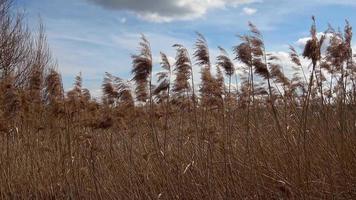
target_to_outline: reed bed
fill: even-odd
[[[324,37],[317,37],[317,26],[313,16],[310,39],[300,54],[291,46],[290,55],[294,73],[292,77],[285,75],[285,67],[278,64],[278,58],[267,52],[262,34],[252,23],[248,23],[249,33],[239,36],[239,43],[233,47],[232,55],[222,48],[215,64],[210,59],[208,42],[199,32],[192,54],[181,44],[172,45],[177,51],[175,62],[171,64],[166,54],[161,53],[162,61],[157,83],[152,72],[153,64],[149,41],[143,34],[139,46],[139,51],[132,56],[133,80],[125,80],[106,72],[102,85],[103,95],[100,101],[92,98],[88,89],[83,87],[81,74],[77,76],[72,90],[64,92],[60,74],[48,48],[43,24],[39,28],[39,34],[30,33],[21,16],[10,13],[11,1],[0,0],[0,49],[0,199],[356,199],[356,70],[352,48],[352,29],[347,21],[343,33],[330,28],[325,32],[332,37],[327,44]],[[201,73],[193,75],[193,68],[199,68]],[[236,71],[244,72],[239,78]],[[326,45],[326,51],[322,52],[322,45]],[[310,67],[303,66],[306,59]]]

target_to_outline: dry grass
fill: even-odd
[[[173,45],[177,49],[176,62],[171,64],[163,52],[158,87],[152,84],[152,56],[149,42],[143,35],[139,54],[133,56],[133,80],[137,83],[135,93],[131,91],[131,83],[107,73],[103,83],[103,100],[99,102],[92,99],[89,91],[82,86],[81,75],[77,76],[72,90],[64,94],[60,75],[51,60],[42,25],[36,43],[29,42],[34,38],[20,19],[8,13],[8,1],[0,0],[1,32],[0,46],[2,51],[0,59],[1,74],[0,85],[0,199],[356,199],[356,71],[351,48],[352,29],[347,22],[345,34],[329,31],[334,35],[325,54],[320,53],[321,40],[315,36],[316,26],[312,26],[310,39],[303,54],[312,64],[312,72],[309,77],[300,75],[301,63],[298,53],[291,47],[291,59],[295,64],[295,74],[290,80],[283,72],[283,67],[276,64],[276,57],[266,54],[262,35],[254,25],[250,23],[250,34],[241,36],[242,43],[235,47],[235,57],[245,65],[235,66],[226,51],[220,47],[221,54],[217,59],[218,73],[215,77],[210,71],[213,65],[210,60],[207,42],[202,35],[198,33],[193,63],[186,48],[181,45]],[[198,94],[194,89],[193,67],[202,67],[202,82]],[[232,78],[236,69],[246,71],[240,83],[241,87],[233,91]],[[228,87],[223,83],[224,73],[228,79]],[[172,81],[171,74],[176,74],[176,79]],[[5,36],[13,40],[4,40]]]

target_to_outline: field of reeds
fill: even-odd
[[[156,75],[152,73],[153,63],[149,40],[143,35],[138,44],[139,51],[132,55],[132,79],[125,80],[108,73],[103,79],[101,100],[91,97],[90,91],[83,86],[81,74],[77,76],[72,90],[64,92],[61,76],[48,48],[44,26],[40,26],[37,34],[31,33],[22,15],[11,12],[11,3],[6,0],[0,0],[0,199],[356,199],[356,68],[355,57],[352,51],[352,28],[347,21],[343,31],[337,31],[330,27],[322,37],[318,37],[315,19],[311,20],[310,39],[301,53],[290,46],[290,56],[292,75],[286,75],[287,67],[279,64],[277,57],[267,52],[261,32],[252,23],[248,23],[249,33],[239,37],[240,43],[233,45],[231,56],[222,47],[215,63],[210,57],[208,45],[203,35],[198,34],[193,52],[178,43],[171,47],[176,49],[175,62],[171,63],[165,54],[161,53],[161,71]],[[201,73],[193,73],[194,68],[199,69]]]

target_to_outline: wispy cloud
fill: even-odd
[[[257,11],[257,9],[246,7],[243,8],[243,13],[247,15],[254,15]]]

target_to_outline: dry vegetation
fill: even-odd
[[[11,3],[6,0],[0,0],[0,195],[1,199],[356,199],[356,69],[351,46],[352,30],[347,22],[343,33],[330,28],[326,31],[331,39],[326,43],[324,37],[317,37],[314,19],[311,31],[311,37],[301,55],[291,46],[290,59],[294,64],[292,77],[286,76],[276,57],[266,52],[261,33],[253,24],[249,24],[250,33],[240,36],[240,43],[233,48],[233,58],[222,48],[216,63],[210,61],[209,50],[205,38],[199,33],[191,58],[186,47],[179,44],[173,46],[177,51],[175,63],[170,63],[166,55],[162,53],[161,71],[158,75],[158,84],[152,82],[152,58],[149,41],[143,36],[139,46],[140,51],[133,56],[132,81],[127,81],[107,73],[103,83],[103,96],[101,101],[94,101],[88,90],[83,88],[81,76],[76,77],[73,89],[65,94],[62,87],[61,78],[47,48],[43,25],[36,36],[30,33],[21,15],[11,13]],[[304,72],[300,56],[308,59],[310,73]],[[239,80],[235,70],[245,71]],[[192,74],[195,67],[202,69],[200,74]],[[321,52],[321,45],[327,45],[325,52]],[[199,87],[192,87],[200,77]],[[135,89],[131,92],[131,82],[135,83]],[[239,61],[240,65],[234,66],[234,60]]]

